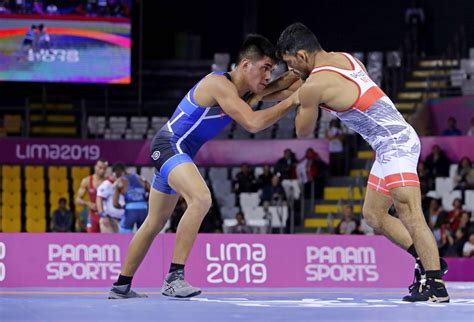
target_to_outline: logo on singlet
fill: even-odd
[[[151,158],[155,161],[158,160],[160,156],[160,152],[158,151],[154,151],[152,155],[151,154]]]

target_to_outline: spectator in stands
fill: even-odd
[[[352,207],[348,205],[344,205],[342,209],[342,219],[341,221],[336,228],[336,234],[351,234],[356,233],[360,234],[360,229],[358,232],[357,229],[360,225],[358,221],[354,219]]]
[[[448,125],[447,129],[444,130],[442,134],[444,136],[461,136],[462,134],[462,133],[457,127],[457,122],[455,118],[453,117],[449,117],[448,120]]]
[[[67,203],[66,198],[59,198],[59,207],[53,212],[52,217],[53,221],[52,230],[54,232],[72,232],[72,227],[74,216],[72,212],[66,207]]]
[[[439,222],[444,221],[447,217],[447,213],[443,210],[441,202],[441,200],[436,198],[432,198],[430,202],[429,208],[425,211],[425,218],[429,226],[433,231],[434,227],[439,226]]]
[[[339,176],[344,175],[344,150],[343,141],[344,135],[341,126],[340,120],[336,118],[330,121],[329,129],[327,130],[326,137],[329,141],[330,165],[331,175],[335,176]]]
[[[449,170],[451,162],[450,161],[443,150],[437,145],[432,146],[432,152],[425,160],[425,165],[430,174],[435,178],[438,177],[449,177]]]
[[[418,175],[420,183],[420,187],[422,195],[422,198],[429,191],[434,189],[434,182],[433,177],[429,171],[426,167],[425,163],[423,161],[419,161],[417,168]]]
[[[114,193],[117,188],[117,180],[127,173],[124,165],[120,163],[115,163],[112,168],[113,173],[97,188],[97,197],[96,199],[97,211],[100,217],[100,233],[117,233],[119,230],[119,224],[125,211],[124,209],[125,203],[124,196],[120,194],[118,203],[122,207],[118,208],[114,207]]]
[[[264,165],[263,169],[263,173],[258,177],[257,182],[257,190],[262,189],[266,186],[272,185],[271,184],[271,182],[274,175],[269,165]]]
[[[270,203],[272,206],[272,204],[276,204],[286,199],[284,190],[280,182],[280,178],[278,175],[274,175],[272,179],[271,184],[270,186],[267,186],[262,189],[261,196],[261,202],[262,204],[266,202]]]
[[[415,57],[424,56],[424,34],[425,14],[424,10],[417,0],[413,0],[409,6],[405,11],[405,23],[407,27],[407,31],[408,39],[410,47],[410,54],[415,55]]]
[[[465,190],[468,189],[474,189],[474,171],[471,160],[467,157],[463,157],[459,162],[457,171],[455,177],[454,176],[455,189]]]
[[[243,192],[254,192],[256,187],[255,177],[253,171],[248,164],[242,164],[241,167],[241,172],[237,173],[236,177],[233,182],[233,186],[234,190],[237,194],[237,195]]]
[[[454,243],[454,240],[451,234],[449,222],[447,218],[443,219],[445,220],[439,221],[439,226],[435,227],[433,233],[437,242],[439,253],[441,257],[444,256]]]
[[[454,232],[457,230],[460,224],[461,216],[463,212],[463,204],[461,199],[460,198],[456,198],[455,200],[454,198],[452,205],[453,205],[453,209],[449,212],[448,213],[448,219],[451,231]]]
[[[474,136],[474,117],[472,117],[470,121],[470,126],[466,134],[468,136]]]
[[[278,160],[274,168],[274,170],[275,174],[279,174],[282,180],[289,179],[296,179],[296,171],[297,161],[293,151],[289,148],[284,150],[284,154],[283,157]]]
[[[239,211],[236,215],[237,224],[235,226],[231,227],[230,232],[233,233],[252,233],[253,231],[251,227],[246,224],[245,217],[243,213],[244,212]]]
[[[323,192],[326,181],[329,174],[329,167],[312,148],[306,149],[305,157],[298,163],[297,168],[297,175],[298,179],[304,186],[304,193],[305,197],[309,197],[311,194],[311,187],[314,183],[314,198],[323,198]]]
[[[463,256],[466,257],[473,257],[474,255],[474,232],[471,232],[468,239],[465,243],[463,247]]]
[[[468,239],[469,233],[469,227],[470,215],[467,211],[463,211],[458,229],[455,231],[454,236],[454,242],[449,253],[449,255],[456,256],[462,256],[462,254],[463,246]]]

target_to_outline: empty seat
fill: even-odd
[[[5,205],[13,206],[18,205],[18,207],[21,203],[21,193],[18,191],[14,192],[8,191],[3,191],[1,201],[2,199],[2,204]]]
[[[224,207],[231,207],[235,206],[236,199],[235,198],[235,194],[232,194],[228,193],[230,194],[216,195],[215,197],[217,201],[219,206]]]
[[[2,207],[1,213],[3,218],[7,217],[10,218],[16,218],[20,219],[21,217],[21,208],[20,204],[12,205],[3,204],[1,207]]]
[[[27,218],[41,218],[45,219],[46,217],[46,210],[44,205],[27,205],[26,208],[25,213]]]
[[[142,136],[145,135],[148,129],[148,118],[146,117],[139,117],[135,116],[130,118],[130,128],[134,134],[138,134]]]
[[[44,179],[44,168],[41,166],[26,166],[25,169],[25,177],[28,179]]]
[[[48,177],[50,180],[53,179],[63,179],[61,178],[67,179],[67,167],[63,166],[49,166],[48,169]]]
[[[9,232],[20,232],[21,230],[21,220],[19,216],[17,218],[12,217],[2,216],[2,231],[6,233]]]
[[[44,206],[46,201],[45,195],[44,191],[38,192],[34,192],[28,191],[25,196],[25,199],[26,205],[31,206]]]
[[[46,232],[46,220],[43,218],[34,218],[28,217],[26,221],[26,231],[29,232]]]
[[[465,193],[465,209],[471,211],[471,212],[474,211],[474,190],[466,190]]]
[[[68,190],[68,183],[67,179],[57,179],[55,180],[50,180],[49,183],[49,190],[52,192],[67,192]]]
[[[13,179],[19,179],[21,178],[20,173],[20,166],[8,166],[4,165],[3,167],[2,165],[2,178]]]
[[[27,178],[25,181],[25,190],[28,191],[40,192],[44,192],[45,188],[45,183],[44,179],[33,179]]]
[[[109,119],[109,127],[112,133],[121,135],[125,134],[125,131],[127,127],[127,118],[123,116],[111,116]]]
[[[439,177],[435,179],[435,190],[437,195],[441,197],[448,195],[453,190],[454,186],[452,178],[444,177]]]
[[[232,205],[233,206],[222,206],[220,207],[221,217],[224,219],[235,219],[236,214],[239,212],[239,208]]]
[[[20,192],[21,188],[21,180],[18,176],[18,178],[4,178],[6,177],[2,178],[2,190],[6,192]]]
[[[208,175],[209,173],[209,178],[213,181],[227,180],[228,176],[228,169],[223,167],[211,167],[209,170]]]
[[[88,129],[90,134],[95,135],[103,135],[106,125],[106,120],[104,116],[89,116],[88,119]]]
[[[4,127],[7,134],[19,134],[21,133],[22,125],[22,120],[21,115],[10,115],[8,114],[4,116]]]
[[[245,208],[257,207],[260,203],[260,197],[258,193],[242,193],[239,195],[240,201],[240,205],[242,208],[247,207]]]

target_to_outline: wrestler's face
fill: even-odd
[[[302,51],[300,51],[295,55],[284,54],[282,58],[287,64],[289,70],[293,72],[299,77],[304,80],[306,80],[309,76],[312,70],[312,66],[311,65],[308,61],[305,55],[300,52]]]
[[[104,177],[107,169],[108,163],[100,160],[96,162],[94,169],[94,173],[99,177]]]
[[[276,63],[268,57],[264,57],[263,59],[254,61],[247,60],[243,63],[245,79],[249,87],[251,92],[258,94],[264,90],[271,80],[272,72]]]

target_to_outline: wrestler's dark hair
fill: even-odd
[[[290,55],[294,56],[300,50],[305,50],[312,53],[322,50],[322,48],[318,40],[314,34],[311,30],[301,23],[294,23],[286,28],[279,37],[276,48],[276,55],[278,59],[282,59],[283,54]]]
[[[275,52],[275,48],[273,44],[266,38],[260,35],[254,34],[249,34],[244,41],[240,48],[238,55],[237,64],[241,62],[244,58],[248,59],[253,62],[263,59],[264,57],[268,57],[274,61],[276,61]]]

